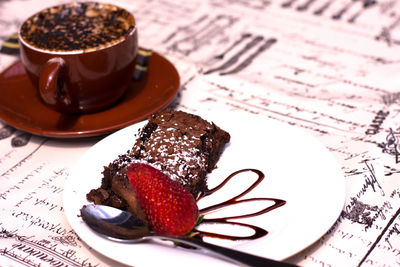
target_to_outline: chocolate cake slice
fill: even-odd
[[[184,187],[196,198],[203,192],[207,190],[207,174],[213,170],[225,146],[230,140],[230,135],[213,123],[207,121],[196,115],[169,109],[152,114],[145,126],[139,131],[137,139],[132,148],[128,153],[121,155],[106,167],[104,168],[101,188],[91,190],[87,195],[88,200],[95,203],[112,206],[123,209],[128,209],[133,206],[129,204],[130,186],[125,174],[125,169],[131,162],[143,162],[149,164],[165,173],[178,182]]]

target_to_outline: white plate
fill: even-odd
[[[251,218],[244,219],[240,221],[261,227],[269,232],[267,236],[254,240],[237,242],[213,240],[215,244],[233,247],[239,250],[278,260],[282,260],[295,254],[315,242],[331,227],[338,217],[343,207],[345,198],[345,181],[340,167],[330,152],[318,141],[301,130],[266,118],[244,115],[234,115],[230,114],[202,116],[211,120],[231,134],[231,142],[226,148],[218,163],[218,167],[208,177],[210,188],[235,171],[246,168],[255,168],[261,170],[266,176],[262,183],[246,197],[271,197],[287,200],[286,204],[266,214]],[[80,208],[86,203],[86,193],[100,185],[102,168],[112,161],[120,154],[125,153],[133,145],[136,133],[146,122],[141,122],[121,130],[107,137],[95,145],[85,153],[72,170],[65,184],[64,205],[66,216],[71,226],[87,244],[99,252],[121,263],[138,266],[154,266],[162,261],[163,265],[186,266],[205,266],[205,264],[229,264],[200,251],[174,247],[168,243],[164,244],[145,243],[135,244],[122,244],[107,240],[91,231],[78,216]],[[247,185],[244,178],[231,180],[229,190],[242,189]],[[242,213],[248,208],[239,206],[234,210],[235,214]],[[209,200],[220,201],[221,194],[210,195]],[[209,203],[205,200],[199,202],[199,208]]]

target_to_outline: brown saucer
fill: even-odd
[[[15,128],[41,136],[61,138],[76,138],[94,136],[108,133],[142,120],[154,112],[164,107],[173,100],[179,88],[180,82],[179,74],[171,62],[154,51],[148,66],[147,74],[139,81],[132,80],[131,87],[120,101],[109,109],[96,113],[80,115],[65,115],[52,110],[42,103],[27,76],[21,61],[16,62],[0,74],[0,119]]]

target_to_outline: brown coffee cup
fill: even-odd
[[[38,95],[46,105],[62,113],[86,113],[99,111],[112,105],[124,94],[132,78],[138,47],[138,36],[134,16],[126,10],[111,4],[93,2],[65,4],[45,9],[28,18],[22,25],[19,31],[20,51],[21,59],[25,67],[27,74],[38,91]]]

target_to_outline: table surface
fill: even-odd
[[[316,242],[285,261],[300,265],[315,266],[400,266],[400,167],[399,163],[400,111],[400,78],[396,75],[400,69],[400,1],[342,0],[251,0],[154,0],[112,1],[133,12],[138,26],[140,45],[158,52],[173,62],[180,75],[181,88],[171,107],[194,113],[237,112],[271,119],[300,128],[320,141],[333,155],[341,167],[346,184],[346,200],[341,214],[330,230]],[[71,169],[82,154],[105,136],[77,139],[56,139],[38,136],[15,129],[0,120],[0,130],[10,134],[0,138],[0,210],[0,266],[51,266],[50,257],[58,257],[60,264],[78,266],[119,266],[115,262],[94,251],[77,237],[64,216],[62,199],[64,183]],[[14,1],[0,1],[0,45],[5,44],[24,19],[43,8],[68,1],[41,1],[18,0]],[[19,58],[3,52],[0,56],[0,71],[4,70]]]

